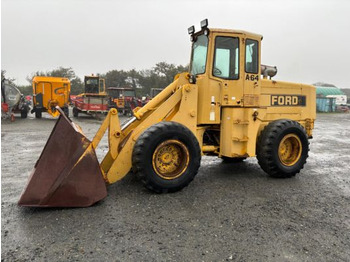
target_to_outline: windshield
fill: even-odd
[[[135,91],[133,90],[114,89],[109,89],[107,90],[109,95],[115,98],[119,98],[120,96],[129,97],[136,97]]]
[[[107,91],[109,96],[113,97],[114,98],[118,98],[119,96],[119,92],[120,94],[119,90],[109,89]]]
[[[130,90],[126,90],[125,92],[124,90],[124,96],[136,97],[135,96],[135,91]]]
[[[208,37],[205,35],[199,35],[196,40],[193,44],[192,49],[192,55],[190,67],[190,74],[192,75],[196,75],[205,73],[206,67],[206,63],[208,44]]]
[[[99,87],[98,80],[99,82],[98,78],[87,78],[86,76],[85,81],[85,92],[88,93],[99,93]]]

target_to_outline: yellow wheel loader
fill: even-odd
[[[62,113],[45,147],[33,170],[27,186],[18,203],[23,206],[62,207],[78,207],[89,206],[102,199],[107,195],[106,186],[120,180],[131,171],[138,177],[147,188],[157,193],[174,192],[182,189],[192,181],[197,173],[202,155],[215,155],[227,161],[241,161],[248,157],[256,157],[262,169],[272,177],[289,178],[300,172],[306,162],[316,114],[315,97],[315,90],[314,86],[271,80],[278,70],[274,67],[261,65],[261,35],[238,30],[208,29],[207,20],[202,20],[200,31],[196,32],[193,26],[188,29],[192,43],[192,49],[189,72],[177,75],[173,82],[142,108],[136,108],[133,112],[133,118],[121,126],[119,122],[117,109],[111,109],[91,143],[84,135],[79,127]],[[98,163],[95,150],[106,131],[108,133],[109,149],[102,162]]]

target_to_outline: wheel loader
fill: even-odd
[[[174,81],[143,107],[134,109],[132,118],[124,124],[120,125],[117,109],[111,109],[92,141],[88,140],[80,128],[62,113],[56,124],[46,145],[30,176],[29,181],[19,201],[20,206],[51,207],[84,207],[92,205],[107,196],[106,186],[120,180],[130,172],[137,176],[147,188],[157,193],[175,192],[187,186],[195,177],[199,169],[202,155],[214,155],[226,161],[241,161],[249,157],[257,157],[259,165],[270,176],[278,178],[290,178],[300,172],[306,162],[316,114],[315,97],[315,90],[314,86],[278,81],[271,78],[277,73],[276,67],[261,65],[261,35],[244,31],[208,28],[207,18],[201,22],[201,29],[195,33],[194,25],[188,29],[192,46],[189,71],[175,76]],[[109,149],[100,164],[94,151],[106,132],[108,137]]]

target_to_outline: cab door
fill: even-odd
[[[242,62],[241,64],[242,59],[240,49],[241,49],[240,42],[241,37],[219,35],[215,38],[214,53],[214,58],[212,71],[212,75],[215,79],[220,81],[221,89],[221,106],[242,106],[241,101],[243,97],[243,77],[240,72],[241,70]]]
[[[240,107],[244,105],[241,102],[243,98],[243,77],[241,71],[243,60],[241,49],[241,38],[237,35],[220,33],[220,34],[213,33],[211,36],[211,46],[210,51],[208,54],[208,82],[204,82],[205,80],[198,79],[198,85],[205,88],[205,90],[199,90],[199,96],[198,105],[200,109],[198,116],[198,124],[220,124],[221,118],[222,108],[226,106],[233,106]]]
[[[104,79],[99,79],[99,92],[100,94],[104,94],[105,92],[105,86]]]

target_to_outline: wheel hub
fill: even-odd
[[[286,166],[292,166],[297,163],[301,156],[302,149],[302,145],[300,140],[298,136],[294,134],[288,134],[280,141],[278,152],[279,158],[282,164]]]
[[[186,169],[188,165],[189,161],[189,153],[187,147],[181,142],[177,140],[168,140],[158,145],[153,154],[153,167],[155,172],[161,177],[165,179],[174,179],[182,175]]]

